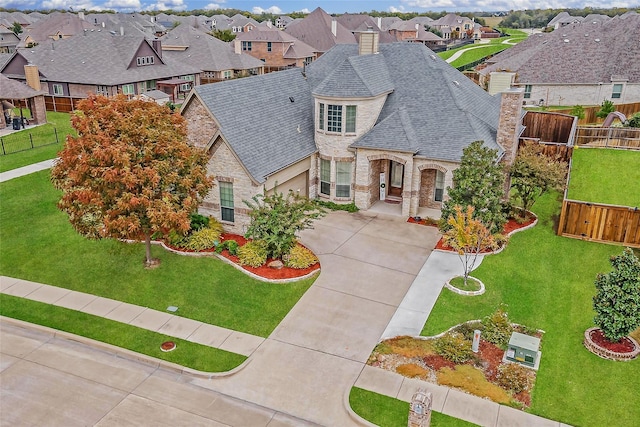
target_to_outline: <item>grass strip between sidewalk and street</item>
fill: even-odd
[[[410,403],[356,387],[352,387],[349,397],[349,402],[352,409],[360,416],[368,421],[381,427],[391,427],[406,426],[408,422],[408,416]],[[431,421],[431,427],[472,427],[477,425],[472,423],[443,414],[432,410]]]
[[[150,356],[203,372],[226,372],[240,365],[246,360],[246,356],[172,337],[162,334],[78,311],[0,293],[0,315],[17,319],[81,336]],[[172,341],[176,343],[175,351],[163,352],[160,347],[164,341]]]

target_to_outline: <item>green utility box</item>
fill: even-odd
[[[520,363],[533,368],[539,364],[539,358],[540,354],[539,349],[540,343],[540,339],[535,337],[523,334],[517,332],[513,332],[508,344],[507,350],[505,355],[507,360]]]

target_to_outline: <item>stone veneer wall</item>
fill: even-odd
[[[513,163],[517,154],[519,139],[519,133],[522,117],[524,94],[524,89],[511,89],[508,91],[502,92],[500,110],[500,114],[496,138],[497,143],[501,145],[505,151],[504,155],[501,162],[509,167]],[[505,197],[507,197],[510,189],[510,178],[508,174],[505,183]]]
[[[436,203],[433,200],[435,196],[435,192],[436,170],[432,169],[426,169],[421,172],[421,176],[419,194],[419,207],[427,207],[431,208],[434,207],[431,202]]]
[[[198,97],[192,96],[186,105],[182,108],[181,113],[185,119],[187,124],[187,139],[190,144],[199,147],[208,147],[214,135],[219,129],[218,125]]]
[[[211,149],[211,157],[207,166],[208,174],[215,176],[215,184],[199,210],[203,214],[212,216],[222,222],[226,230],[234,233],[243,234],[250,222],[248,214],[249,210],[243,200],[250,200],[254,195],[262,193],[263,187],[254,183],[248,175],[225,141],[219,137]],[[234,223],[221,221],[219,182],[229,182],[233,183],[234,203]]]

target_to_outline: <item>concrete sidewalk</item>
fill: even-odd
[[[52,167],[56,159],[50,159],[37,163],[26,166],[8,171],[0,173],[0,182],[4,182],[12,179],[26,175],[43,170],[48,169]]]
[[[208,324],[168,313],[93,295],[48,285],[4,276],[0,276],[0,293],[24,298],[74,310],[127,324],[173,337],[247,356],[251,355],[264,342],[265,338],[251,335]]]

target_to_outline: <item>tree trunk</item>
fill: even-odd
[[[146,265],[151,265],[152,263],[151,250],[151,236],[149,232],[145,233],[145,243],[146,261]]]

